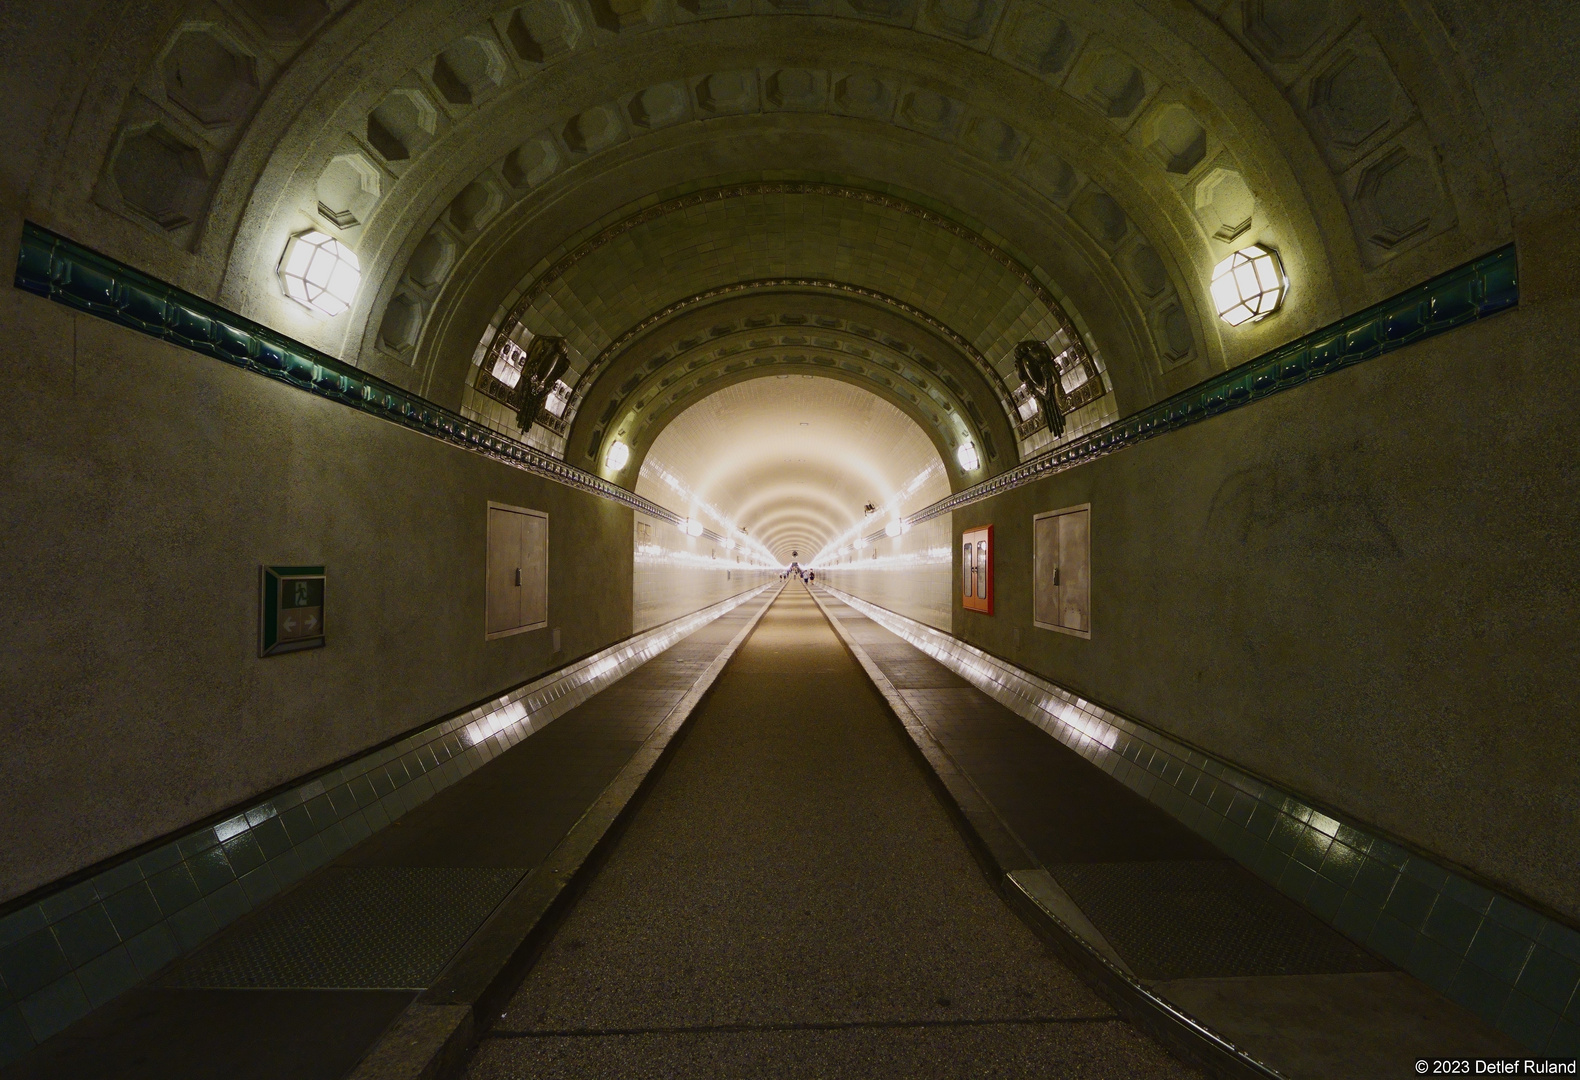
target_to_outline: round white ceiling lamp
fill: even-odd
[[[703,535],[703,526],[700,520],[693,518],[689,518],[685,520],[684,529],[687,535],[695,537]]]
[[[1231,326],[1262,319],[1278,309],[1288,291],[1288,281],[1276,251],[1258,244],[1253,244],[1236,252],[1219,263],[1214,269],[1210,288],[1218,315]]]
[[[969,472],[974,471],[978,468],[980,461],[976,448],[972,442],[968,441],[962,443],[957,450],[957,461],[963,470]]]
[[[605,456],[605,467],[613,471],[618,471],[624,468],[629,459],[630,453],[629,447],[620,440],[616,439],[609,447]]]
[[[360,266],[356,255],[340,241],[318,230],[309,230],[291,237],[286,246],[278,270],[282,286],[288,296],[317,313],[329,317],[340,315],[351,306],[360,283]]]
[[[902,522],[898,519],[889,521],[885,527],[885,534],[890,537],[896,537],[902,534]]]

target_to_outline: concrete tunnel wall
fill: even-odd
[[[1522,305],[1508,314],[1412,346],[954,513],[954,574],[963,528],[995,526],[996,605],[993,616],[964,611],[954,590],[953,632],[967,641],[1386,833],[1574,921],[1580,914],[1580,745],[1580,661],[1575,644],[1577,460],[1576,321],[1574,214],[1521,236]],[[1034,513],[1092,503],[1092,639],[1032,627],[1031,520]]]
[[[12,391],[0,404],[0,459],[5,462],[0,540],[9,567],[0,586],[0,685],[7,751],[0,775],[0,900],[12,898],[221,811],[597,650],[632,633],[633,612],[657,607],[633,593],[633,511],[13,289],[0,298],[0,363]],[[484,641],[486,505],[489,500],[547,511],[550,523],[549,627]],[[328,647],[263,659],[258,657],[259,564],[321,564],[328,572]],[[766,580],[770,573],[732,575],[721,569],[704,582],[690,569],[695,609]],[[648,567],[649,588],[663,586],[663,568]]]

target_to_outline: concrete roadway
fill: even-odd
[[[619,842],[473,1057],[467,1075],[475,1080],[595,1076],[652,1077],[750,1076],[1163,1078],[1199,1076],[1121,1018],[1073,976],[1004,904],[983,876],[882,701],[802,587],[793,581],[724,672]]]

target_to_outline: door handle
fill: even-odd
[[[1051,584],[1054,586],[1060,586],[1060,568],[1056,565],[1053,569],[1052,580]],[[519,570],[518,572],[518,579],[519,577]]]
[[[515,586],[519,587],[522,583],[522,573],[521,568],[515,568]]]

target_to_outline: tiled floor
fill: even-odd
[[[244,917],[151,985],[132,991],[46,1042],[6,1069],[7,1080],[184,1080],[188,1078],[336,1080],[348,1072],[421,987],[427,986],[516,881],[548,855],[710,664],[769,599],[771,592],[720,617],[372,836],[267,905]]]

